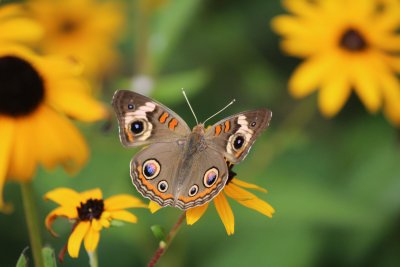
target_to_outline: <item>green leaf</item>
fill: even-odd
[[[111,226],[119,227],[125,225],[125,223],[121,221],[116,220],[112,220],[111,222]]]
[[[182,101],[184,101],[184,97],[180,95],[182,87],[183,87],[188,95],[189,99],[198,93],[206,84],[209,80],[209,74],[206,70],[202,69],[195,69],[197,70],[192,70],[164,76],[159,78],[155,86],[154,94],[153,92],[152,96],[156,99],[162,99],[163,103],[172,104]]]
[[[22,252],[17,262],[16,267],[24,267],[28,266],[28,257],[25,255],[27,250],[28,250],[28,247],[26,247]]]
[[[157,18],[154,24],[154,28],[152,30],[152,34],[151,38],[153,41],[150,45],[150,53],[151,59],[155,68],[155,73],[158,73],[160,69],[162,69],[163,65],[168,58],[175,45],[186,29],[190,24],[190,20],[192,20],[196,11],[199,10],[199,6],[204,1],[194,0],[189,1],[185,0],[177,0],[175,1],[170,1],[163,9],[161,14]]]
[[[54,250],[50,247],[44,247],[42,250],[43,257],[44,259],[44,263],[45,267],[55,267],[57,266],[55,257]]]
[[[150,227],[151,230],[156,238],[161,241],[165,242],[166,241],[166,237],[165,230],[161,227],[163,226],[158,225],[154,225]]]

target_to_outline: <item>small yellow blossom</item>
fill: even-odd
[[[54,220],[59,217],[65,217],[74,221],[73,230],[68,240],[67,246],[69,255],[74,258],[78,257],[81,244],[83,240],[85,249],[89,253],[95,251],[98,245],[100,238],[100,233],[103,228],[109,228],[112,220],[117,220],[132,223],[137,223],[137,217],[124,209],[130,208],[146,208],[147,206],[138,199],[132,196],[124,194],[116,195],[103,200],[102,192],[98,188],[80,193],[68,188],[58,188],[49,192],[45,195],[45,199],[51,200],[60,205],[46,216],[45,224],[48,230],[54,235],[56,235],[51,226]]]
[[[45,53],[60,54],[69,56],[84,64],[86,73],[92,75],[103,74],[111,70],[115,67],[118,56],[115,47],[115,43],[120,34],[124,19],[124,13],[121,2],[117,1],[77,0],[32,0],[27,2],[32,11],[33,15],[41,24],[45,30],[45,35],[41,47]]]
[[[318,102],[321,112],[328,117],[336,115],[342,108],[347,101],[353,90],[368,110],[373,113],[382,109],[389,120],[395,124],[400,125],[400,83],[396,73],[400,73],[400,35],[398,30],[400,26],[400,2],[396,0],[318,0],[314,1],[300,0],[284,0],[283,5],[291,14],[277,16],[272,20],[273,29],[284,37],[281,44],[283,50],[290,55],[306,59],[295,71],[289,82],[289,90],[294,97],[303,97],[319,89]]]

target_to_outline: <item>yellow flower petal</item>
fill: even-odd
[[[130,195],[125,194],[122,194],[114,196],[107,198],[104,202],[105,206],[105,210],[110,211],[119,210],[129,208],[133,208],[138,207],[147,208],[147,205],[141,202],[141,200]]]
[[[234,178],[229,182],[235,184],[239,186],[260,191],[265,193],[269,192],[267,190],[261,187],[254,184],[248,183],[243,181],[236,178]]]
[[[300,16],[312,16],[314,15],[316,10],[315,10],[314,6],[307,1],[299,0],[284,0],[283,2],[283,6],[289,11]]]
[[[16,127],[14,137],[15,135],[14,142],[11,157],[9,175],[10,180],[15,180],[24,182],[30,180],[34,175],[36,168],[37,163],[36,156],[35,146],[32,141],[32,136],[31,131],[35,126],[30,117],[24,117],[15,119],[15,125]]]
[[[7,177],[8,170],[10,157],[10,152],[13,141],[14,130],[15,126],[14,121],[5,117],[0,116],[0,130],[1,134],[0,143],[0,211],[6,212],[10,210],[10,206],[5,205],[3,201],[3,192],[5,181]]]
[[[109,220],[107,219],[101,219],[101,222],[100,220],[102,227],[107,228],[109,228],[111,224]]]
[[[225,228],[228,235],[230,235],[234,233],[234,216],[231,208],[223,192],[220,192],[214,199],[214,204],[219,215],[223,223]]]
[[[30,19],[26,18],[13,18],[1,23],[0,40],[12,41],[23,42],[38,42],[43,35],[43,28],[37,23]]]
[[[137,221],[137,217],[133,214],[127,211],[123,210],[118,210],[120,211],[113,211],[109,213],[111,213],[111,217],[116,220],[127,221],[125,222],[136,223]]]
[[[188,225],[192,225],[198,221],[200,219],[207,209],[209,205],[209,203],[206,203],[206,204],[192,208],[186,211],[186,221]]]
[[[83,221],[78,223],[78,224],[73,231],[68,240],[68,244],[67,246],[69,255],[73,258],[77,258],[79,255],[79,250],[83,239],[88,232],[88,231],[90,227],[90,222],[88,221]]]
[[[89,229],[87,232],[87,233],[84,238],[84,245],[87,252],[91,252],[95,251],[99,242],[100,236],[100,232],[94,229],[96,228],[93,227],[89,227]],[[92,225],[94,221],[98,221],[97,220],[93,220],[92,223]]]
[[[328,116],[326,117],[331,117],[335,115],[339,112],[346,102],[350,96],[351,92],[351,88],[348,80],[344,73],[339,70],[337,70],[336,74],[329,78],[321,85],[321,89],[318,98],[319,107],[323,115]]]
[[[57,90],[51,91],[51,103],[57,108],[71,117],[76,118],[82,121],[91,122],[106,118],[108,114],[107,110],[103,104],[92,97],[88,88],[90,86],[81,80],[75,79],[63,79],[62,81],[56,84]]]
[[[375,71],[371,69],[372,68],[364,63],[366,62],[356,62],[353,66],[353,75],[352,79],[354,83],[355,90],[360,99],[370,112],[376,112],[380,108],[382,101],[382,96],[379,90],[375,73]]]
[[[85,202],[90,199],[102,199],[102,193],[101,189],[97,188],[94,189],[86,191],[80,193],[80,197],[82,202]]]
[[[41,163],[48,168],[54,168],[57,164],[62,163],[65,169],[70,172],[76,172],[86,161],[88,157],[88,149],[82,136],[76,128],[69,121],[52,110],[48,107],[42,107],[35,115],[35,119],[36,127],[33,129],[36,142],[35,141],[37,155]]]
[[[150,201],[148,205],[148,209],[149,208],[151,213],[155,213],[156,212],[163,207],[161,206],[157,203],[152,201]]]
[[[63,206],[79,206],[80,204],[81,198],[79,193],[71,189],[67,188],[57,188],[45,194],[44,198],[47,200],[51,200],[56,203]]]
[[[318,55],[308,59],[299,66],[294,72],[292,76],[289,81],[289,89],[292,95],[296,97],[303,97],[311,93],[317,89],[321,82],[329,71],[333,66],[335,60],[332,55]]]
[[[91,223],[91,228],[95,229],[94,230],[99,232],[100,230],[101,232],[102,226],[102,220],[93,219],[91,222],[92,224]]]
[[[45,223],[46,227],[50,232],[52,235],[57,236],[57,235],[52,228],[52,225],[55,219],[59,217],[65,217],[70,219],[74,219],[78,218],[78,213],[76,207],[72,206],[63,206],[55,209],[46,216]]]
[[[224,192],[230,197],[234,199],[240,203],[241,204],[247,207],[255,210],[269,217],[272,217],[272,215],[275,211],[273,207],[266,202],[258,198],[253,194],[239,187],[234,184],[230,183],[224,188]]]

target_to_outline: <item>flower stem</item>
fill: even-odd
[[[180,216],[175,224],[171,229],[167,236],[165,241],[160,241],[159,247],[158,247],[148,265],[148,267],[153,267],[157,263],[160,258],[166,251],[168,247],[169,247],[180,228],[181,227],[186,215],[186,212],[183,212]]]
[[[40,228],[38,223],[37,208],[36,203],[34,197],[34,191],[31,182],[20,182],[21,187],[22,197],[25,215],[27,225],[28,229],[32,253],[35,267],[43,267],[44,265],[43,257],[42,252],[42,244],[40,232]]]
[[[96,250],[92,252],[88,252],[89,258],[89,265],[92,267],[96,267],[100,266],[98,264],[98,259],[97,252]]]

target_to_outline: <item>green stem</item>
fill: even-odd
[[[44,265],[43,257],[42,252],[42,244],[40,232],[40,228],[38,222],[38,216],[36,202],[34,196],[34,191],[31,182],[26,182],[24,183],[20,183],[21,187],[22,197],[25,215],[27,225],[28,229],[31,246],[32,253],[34,261],[34,265],[37,267],[43,267]]]
[[[98,259],[97,252],[96,250],[92,252],[88,252],[89,258],[89,263],[91,267],[96,267],[100,266],[98,264]]]
[[[186,216],[186,212],[183,212],[175,224],[171,229],[165,241],[161,241],[159,245],[159,247],[155,252],[147,267],[154,267],[160,258],[166,251],[172,242],[172,241],[181,227],[184,220]]]
[[[136,8],[137,12],[136,13],[136,21],[135,36],[137,36],[136,45],[135,64],[136,62],[136,74],[141,75],[147,74],[149,76],[151,68],[149,58],[149,46],[150,32],[149,25],[150,15],[146,9],[145,6],[144,0],[138,0]]]

